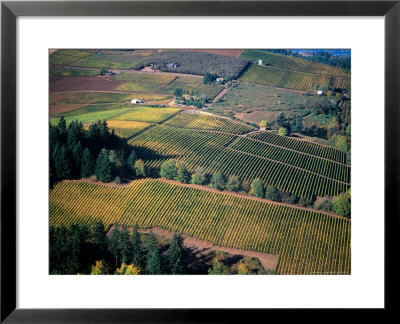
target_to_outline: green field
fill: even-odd
[[[100,74],[100,70],[87,70],[81,69],[61,68],[56,68],[50,67],[50,72],[49,70],[50,77],[69,77],[90,76],[97,76]]]
[[[253,127],[234,121],[230,119],[218,117],[214,115],[205,114],[182,113],[165,122],[165,125],[184,128],[203,130],[207,130],[220,131],[235,134],[242,134],[253,130]]]
[[[333,217],[322,213],[255,200],[181,186],[153,179],[135,180],[128,187],[116,188],[82,182],[60,182],[50,193],[50,225],[59,226],[73,223],[91,225],[97,220],[102,220],[107,226],[114,223],[125,224],[132,227],[137,224],[141,228],[159,227],[205,240],[217,245],[279,255],[276,270],[278,274],[350,274],[350,232],[351,222],[345,219]]]
[[[141,99],[151,101],[159,101],[171,98],[171,96],[164,95],[158,94],[147,94],[143,93],[131,94],[114,93],[108,92],[66,92],[62,93],[50,93],[50,103],[63,104],[92,104],[115,103],[122,103],[134,99]]]
[[[100,120],[107,120],[117,115],[122,114],[132,109],[130,108],[121,108],[123,109],[119,109],[100,111],[78,115],[71,116],[65,117],[65,118],[67,125],[71,122],[77,120],[83,124],[96,122]],[[50,125],[54,125],[58,124],[59,120],[59,118],[53,118],[51,119],[50,120]]]
[[[219,93],[223,90],[224,87],[220,85],[212,85],[203,83],[203,78],[194,77],[188,76],[179,76],[175,81],[161,90],[160,93],[168,94],[173,95],[175,88],[181,88],[190,93],[193,92],[199,96],[204,95],[211,99],[215,97]]]
[[[132,121],[139,121],[155,123],[160,123],[178,113],[182,109],[178,108],[160,108],[142,107],[138,107],[140,108],[135,108],[126,113],[113,118],[113,120]]]
[[[127,109],[131,109],[133,108],[132,104],[106,104],[98,105],[92,104],[78,109],[65,112],[55,115],[55,117],[59,117],[63,116],[65,117],[82,115],[91,113],[107,111],[115,111],[115,110],[124,108]]]
[[[146,165],[150,168],[159,168],[164,160],[171,158],[178,158],[184,161],[190,171],[194,172],[197,167],[203,167],[208,174],[220,172],[227,176],[234,175],[238,176],[243,180],[251,181],[256,178],[260,178],[266,184],[275,186],[281,190],[295,194],[300,197],[323,196],[335,196],[348,190],[350,185],[315,173],[274,160],[264,158],[260,156],[238,151],[226,146],[235,139],[235,135],[214,133],[166,126],[162,125],[157,125],[145,131],[131,140],[129,144],[133,145],[139,156],[145,160]]]
[[[264,65],[292,71],[306,72],[309,73],[329,75],[343,77],[350,77],[350,73],[345,70],[341,68],[332,66],[327,64],[324,64],[307,60],[301,58],[284,55],[263,51],[258,50],[246,49],[241,53],[240,57],[246,58],[254,63],[258,64],[258,60],[262,60]]]
[[[262,85],[308,92],[316,92],[316,86],[328,88],[330,84],[334,84],[336,78],[325,75],[311,74],[307,73],[284,70],[268,66],[263,66],[252,64],[242,75],[239,79],[241,81],[254,83]]]
[[[262,120],[266,120],[271,123],[275,121],[277,117],[280,113],[284,113],[287,118],[301,117],[309,114],[311,107],[328,101],[327,97],[323,96],[301,94],[297,92],[258,85],[250,83],[240,82],[236,82],[222,97],[222,101],[213,104],[206,110],[216,114],[232,117],[233,116],[244,121],[249,122],[258,123]]]

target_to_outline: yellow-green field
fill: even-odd
[[[68,225],[72,223],[92,225],[96,220],[102,220],[107,226],[117,221],[122,225],[133,226],[137,223],[140,228],[159,227],[209,241],[217,245],[279,255],[276,270],[278,274],[350,274],[350,220],[331,216],[317,212],[240,197],[182,186],[153,179],[134,180],[129,186],[117,188],[77,181],[58,183],[50,193],[50,226]]]

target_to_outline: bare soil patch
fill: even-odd
[[[199,258],[209,255],[211,251],[220,251],[225,252],[232,255],[237,255],[245,257],[250,257],[257,258],[265,269],[275,270],[276,264],[278,259],[278,255],[264,253],[232,248],[213,245],[211,242],[204,240],[199,239],[185,235],[182,235],[183,241],[183,246],[188,249],[193,253]],[[172,239],[174,232],[163,229],[159,227],[154,227],[149,229],[138,229],[138,232],[148,234],[151,230],[157,236],[170,240]],[[113,225],[109,230],[108,234],[112,232]],[[132,232],[134,227],[131,227],[127,229]]]
[[[62,113],[78,109],[83,107],[87,105],[85,104],[50,104],[50,116],[53,116]]]
[[[109,91],[113,90],[117,87],[126,82],[121,80],[114,80],[108,76],[99,76],[95,77],[50,77],[50,92],[52,93],[56,92],[79,91]]]

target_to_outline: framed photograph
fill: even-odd
[[[394,309],[392,294],[398,281],[391,256],[399,234],[398,219],[399,112],[400,4],[396,1],[217,1],[33,2],[4,1],[1,7],[2,40],[1,163],[1,321],[6,323],[33,322],[234,322],[239,313],[264,315],[270,309],[316,308],[333,309],[355,308]]]

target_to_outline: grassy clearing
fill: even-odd
[[[110,129],[110,130],[114,130],[115,134],[121,137],[128,138],[129,138],[149,127],[154,124],[150,123],[133,121],[108,121],[108,125]]]
[[[100,70],[82,70],[78,69],[58,68],[52,68],[51,66],[49,73],[50,77],[69,77],[90,76],[97,76],[100,74]]]
[[[123,74],[115,75],[114,78],[118,80],[123,80],[128,82],[141,83],[151,83],[163,85],[172,82],[175,78],[176,80],[176,76],[165,74],[157,74],[159,73],[154,74],[134,73],[121,73]]]
[[[173,96],[169,96],[160,94],[149,94],[143,93],[129,94],[106,92],[65,92],[63,93],[50,93],[50,103],[63,104],[91,104],[114,103],[122,103],[134,99],[141,99],[151,101],[159,101],[169,99]]]
[[[139,121],[156,123],[160,123],[181,111],[181,108],[158,108],[142,107],[138,107],[128,112],[113,118],[113,120],[131,121]]]
[[[55,117],[59,117],[64,116],[65,117],[82,115],[90,113],[91,113],[114,110],[125,108],[126,109],[131,109],[133,108],[131,104],[102,104],[98,105],[88,105],[75,110],[73,110],[66,112],[60,113]]]
[[[77,120],[83,124],[96,122],[100,120],[107,120],[115,116],[123,113],[131,109],[129,108],[125,108],[121,109],[118,109],[101,111],[84,114],[75,116],[71,116],[65,117],[65,118],[67,125],[71,122]],[[51,125],[55,125],[59,123],[59,118],[52,118],[54,119],[50,119],[50,121]]]
[[[244,121],[258,123],[262,120],[266,120],[270,122],[274,121],[280,113],[284,113],[286,117],[291,118],[298,116],[303,116],[309,113],[309,108],[317,104],[326,102],[328,98],[315,95],[307,95],[292,91],[279,89],[249,83],[239,82],[227,91],[220,102],[212,104],[208,111],[218,114],[230,117],[234,116]]]
[[[101,55],[93,54],[93,55],[81,59],[72,63],[73,66],[87,67],[98,68],[121,69],[132,69],[137,66],[142,57],[141,55]]]
[[[162,85],[154,83],[141,83],[129,82],[125,82],[119,86],[115,89],[116,91],[129,92],[141,93],[156,92]]]
[[[179,76],[176,80],[166,87],[159,92],[162,93],[173,95],[175,88],[181,88],[190,93],[194,91],[198,96],[205,95],[212,100],[219,92],[221,92],[224,87],[220,85],[215,85],[203,84],[203,80],[202,78],[186,76]]]

